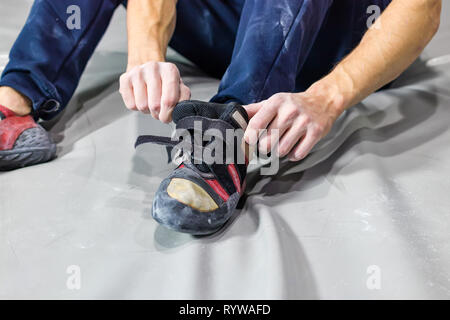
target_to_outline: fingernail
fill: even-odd
[[[301,160],[303,157],[301,154],[295,154],[294,157],[296,160],[297,161]]]

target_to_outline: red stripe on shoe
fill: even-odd
[[[182,164],[176,169],[179,169],[184,168],[184,164]]]
[[[35,122],[31,116],[20,117],[18,116],[6,116],[8,117],[0,122],[0,150],[11,150],[14,146],[17,139],[25,130],[36,127],[37,126]]]
[[[10,110],[2,105],[0,105],[0,111],[6,118],[16,116],[15,113]]]
[[[230,175],[232,179],[238,193],[241,193],[241,185],[239,175],[236,169],[234,164],[229,164],[227,167],[228,172]]]
[[[222,200],[227,201],[229,197],[229,196],[227,193],[219,183],[217,180],[209,180],[205,179],[205,180],[211,187],[222,199]]]

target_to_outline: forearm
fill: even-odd
[[[331,73],[317,82],[308,90],[317,93],[327,95],[330,103],[339,113],[364,99],[370,94],[396,78],[417,58],[436,32],[439,25],[441,6],[441,0],[394,0],[383,13],[380,18],[379,28],[374,27],[367,31],[361,42],[353,52],[337,65]]]
[[[176,4],[177,0],[129,0],[127,8],[128,49],[128,68],[143,64],[150,61],[164,61],[169,41],[172,36],[175,27],[176,17]]]

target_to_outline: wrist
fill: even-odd
[[[342,92],[340,87],[333,81],[330,81],[330,79],[323,78],[314,84],[306,90],[306,94],[316,97],[320,100],[322,105],[328,108],[329,112],[333,114],[336,118],[344,111],[349,107],[348,102],[348,97]]]
[[[139,66],[151,61],[156,62],[165,62],[165,54],[161,51],[163,50],[131,50],[128,56],[128,61],[127,70],[129,70],[133,68],[134,67]]]

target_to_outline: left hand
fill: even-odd
[[[303,93],[277,93],[268,99],[261,102],[244,106],[250,118],[249,124],[245,133],[244,139],[251,145],[256,144],[262,129],[268,129],[259,139],[260,151],[267,153],[272,150],[277,146],[277,156],[282,157],[288,155],[290,161],[298,161],[304,158],[311,150],[315,144],[329,132],[333,124],[341,113],[333,100],[325,94],[319,93],[301,92]],[[278,134],[274,133],[273,129],[279,129]]]

